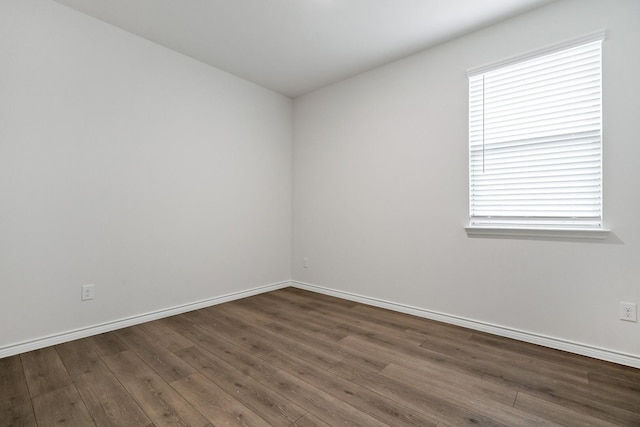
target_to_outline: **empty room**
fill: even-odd
[[[533,426],[640,426],[640,165],[640,0],[0,0],[0,426]]]

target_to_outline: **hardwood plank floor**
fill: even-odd
[[[0,425],[6,425],[23,426],[35,425],[35,420],[31,400],[27,386],[22,363],[19,356],[0,359]]]
[[[593,359],[292,288],[288,288],[0,360],[0,426],[198,426],[479,426],[640,426],[640,370]]]

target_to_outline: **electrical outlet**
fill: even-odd
[[[303,266],[304,268],[308,268],[309,266],[308,258],[304,257],[306,258],[303,258]]]
[[[95,293],[95,289],[94,284],[86,284],[81,286],[81,300],[83,301],[90,300],[94,299]]]
[[[637,304],[633,303],[620,302],[620,319],[626,321],[637,322]]]

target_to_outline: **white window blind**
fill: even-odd
[[[511,228],[561,228],[602,229],[601,44],[601,39],[469,76],[470,225]]]

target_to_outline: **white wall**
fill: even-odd
[[[561,1],[294,100],[293,244],[292,275],[296,281],[505,327],[640,357],[640,324],[618,320],[619,301],[640,302],[640,166],[640,109],[637,101],[640,97],[640,1],[569,0]],[[468,238],[463,228],[468,221],[467,70],[603,29],[609,31],[604,46],[604,167],[605,221],[614,234],[604,242],[510,239]],[[308,257],[309,268],[303,268],[302,257]]]
[[[291,100],[47,0],[1,0],[0,5],[0,350],[20,342],[283,281],[290,278],[291,206]],[[80,303],[80,285],[95,283],[96,299]]]
[[[0,352],[18,343],[283,281],[292,275],[295,280],[379,299],[640,356],[640,324],[618,321],[618,301],[640,302],[640,190],[638,103],[640,96],[640,3],[636,1],[562,1],[297,99],[294,104],[293,252],[291,256],[291,100],[46,0],[4,0],[0,2]],[[467,69],[568,39],[603,28],[610,32],[604,46],[605,216],[615,235],[603,243],[517,239],[470,239],[463,230],[467,216]],[[80,284],[96,283],[96,300],[80,303]],[[302,268],[302,257],[309,257],[309,269]]]

